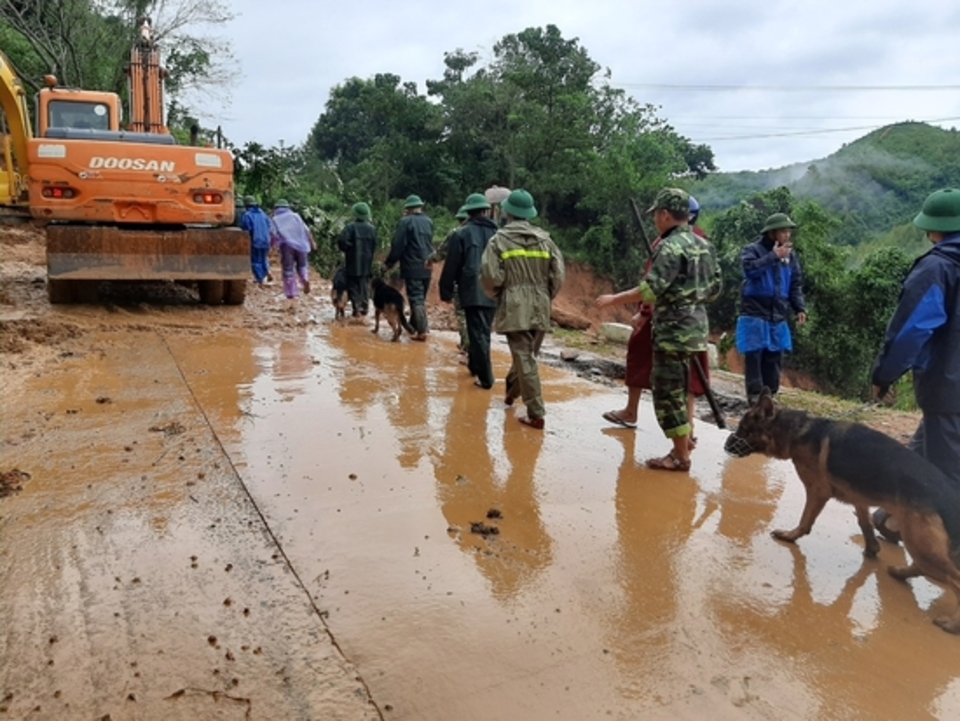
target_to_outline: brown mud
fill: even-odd
[[[624,352],[580,336],[581,365],[561,360],[559,348],[572,338],[557,333],[545,359],[546,432],[525,428],[515,419],[524,409],[503,407],[500,380],[491,392],[479,391],[456,360],[450,310],[435,310],[431,342],[392,344],[360,325],[337,323],[322,281],[312,295],[289,304],[276,286],[250,290],[244,307],[201,307],[194,291],[180,286],[112,288],[98,305],[49,306],[45,296],[42,236],[23,228],[0,230],[0,473],[6,494],[0,502],[0,719],[607,719],[960,718],[960,645],[930,622],[952,608],[953,599],[924,579],[898,583],[883,568],[903,561],[903,549],[884,544],[878,561],[868,561],[850,507],[829,503],[812,534],[793,547],[770,539],[769,529],[795,522],[803,503],[803,489],[790,465],[759,458],[729,459],[721,452],[725,434],[701,420],[691,474],[648,471],[642,461],[667,448],[645,398],[636,431],[605,427],[599,415],[623,402],[623,390],[605,376]],[[603,284],[574,267],[563,310],[599,323],[590,303]],[[901,437],[913,431],[917,417],[871,412],[868,422]],[[495,374],[501,379],[509,362],[502,342],[495,343]],[[717,373],[717,385],[736,397],[738,379]],[[816,399],[825,414],[847,411]]]

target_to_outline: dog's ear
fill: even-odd
[[[757,405],[763,415],[769,417],[773,415],[775,411],[775,405],[771,391],[766,386],[762,390],[758,400]]]

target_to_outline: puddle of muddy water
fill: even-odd
[[[906,586],[887,576],[884,566],[902,561],[903,550],[884,544],[880,561],[862,561],[857,528],[850,508],[831,502],[810,536],[793,548],[771,540],[769,530],[794,525],[803,505],[803,490],[790,465],[757,458],[730,460],[721,453],[724,434],[702,422],[691,475],[646,471],[641,461],[668,449],[646,400],[637,431],[606,428],[599,415],[622,402],[622,395],[552,369],[542,369],[548,414],[545,434],[523,427],[503,404],[501,381],[489,393],[473,387],[449,342],[391,344],[356,326],[327,325],[296,338],[262,343],[249,350],[229,335],[170,341],[185,379],[298,575],[325,614],[334,637],[392,719],[564,718],[956,718],[960,713],[960,642],[931,625],[931,615],[951,609],[953,601],[923,579]],[[494,363],[498,379],[506,373],[507,356],[499,350]],[[494,536],[469,532],[476,521],[499,530]]]

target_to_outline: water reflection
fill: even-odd
[[[623,446],[623,458],[618,471],[615,499],[619,557],[616,562],[616,578],[624,594],[624,602],[611,622],[609,642],[621,667],[625,686],[622,690],[627,698],[644,698],[662,695],[664,683],[670,670],[667,661],[676,642],[676,626],[679,600],[676,579],[679,553],[687,542],[694,527],[698,486],[688,474],[679,473],[670,475],[649,472],[634,461],[637,433],[605,428],[605,434],[620,441]]]
[[[339,388],[339,397],[344,406],[352,409],[355,416],[363,420],[371,408],[380,405],[395,432],[399,449],[397,459],[403,469],[414,469],[419,463],[430,445],[428,368],[432,368],[431,357],[432,350],[429,345],[409,343],[392,343],[357,326],[331,327],[331,341],[349,352],[350,356],[342,370],[342,381]]]
[[[433,458],[441,510],[451,529],[457,529],[456,541],[462,550],[472,554],[481,572],[489,580],[494,597],[504,600],[514,597],[552,562],[552,543],[544,528],[534,481],[537,463],[543,442],[543,434],[530,432],[498,410],[489,410],[492,396],[469,385],[462,385],[454,391],[444,434],[443,450]],[[481,536],[470,531],[473,522],[481,522],[500,530],[498,535]],[[506,458],[509,470],[498,473],[490,451]],[[495,439],[488,432],[489,415],[494,417]],[[502,519],[486,518],[490,510],[500,511]]]

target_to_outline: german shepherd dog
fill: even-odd
[[[391,286],[383,278],[374,278],[371,283],[373,293],[372,297],[375,310],[375,326],[371,333],[378,334],[381,314],[383,315],[393,330],[392,342],[397,342],[401,335],[401,328],[412,336],[417,333],[409,323],[404,313],[405,303],[403,296],[399,291]]]
[[[341,266],[334,275],[332,283],[331,296],[331,301],[335,309],[335,320],[340,320],[345,318],[345,309],[347,298],[347,283],[345,267]]]
[[[960,634],[960,491],[941,471],[918,454],[890,437],[861,424],[819,418],[802,411],[778,408],[768,390],[764,389],[756,405],[745,414],[735,432],[728,437],[724,449],[739,458],[754,453],[792,461],[806,490],[806,500],[799,525],[791,530],[773,530],[772,536],[791,543],[810,532],[817,517],[829,499],[834,498],[854,506],[865,543],[865,556],[874,557],[879,547],[869,515],[869,506],[880,506],[895,519],[912,562],[908,567],[888,567],[889,574],[901,580],[923,575],[948,587],[956,597],[958,605],[952,616],[936,619],[934,623],[950,633]]]

